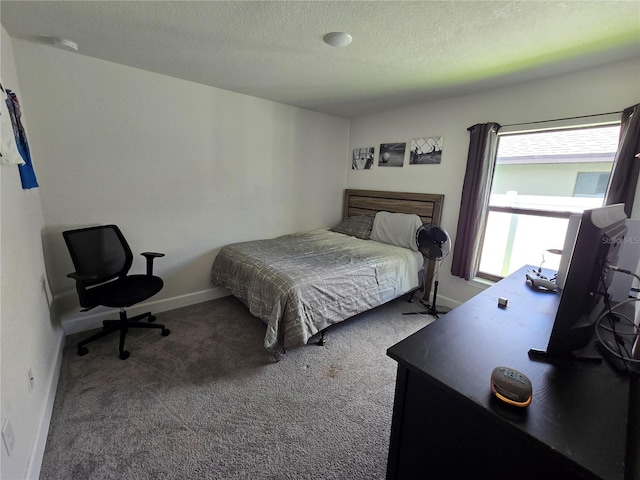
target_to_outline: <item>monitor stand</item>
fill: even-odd
[[[602,363],[602,358],[599,354],[590,352],[583,350],[572,353],[568,355],[563,355],[549,354],[547,351],[535,349],[530,349],[527,354],[531,360],[536,361],[549,363],[576,362],[581,362],[593,364],[598,364]]]

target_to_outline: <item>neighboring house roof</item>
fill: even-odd
[[[562,163],[592,162],[599,162],[612,161],[618,146],[619,125],[612,126],[538,132],[513,135],[501,135],[499,141],[497,163],[502,164]]]

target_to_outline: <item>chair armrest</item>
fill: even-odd
[[[66,276],[80,282],[88,282],[94,280],[95,280],[99,277],[97,275],[93,275],[81,274],[77,272],[74,272],[69,274]]]
[[[80,306],[84,307],[81,311],[85,312],[97,306],[89,304],[87,293],[87,286],[93,281],[98,280],[98,275],[92,274],[83,274],[76,272],[74,272],[67,275],[67,277],[74,279],[76,282],[76,288],[79,298]]]
[[[144,252],[140,254],[145,257],[147,262],[147,266],[146,271],[147,275],[153,275],[153,262],[155,258],[165,257],[165,254],[156,252]]]

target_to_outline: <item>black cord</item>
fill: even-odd
[[[620,348],[618,345],[618,352],[615,351],[609,342],[605,341],[600,332],[602,330],[611,331],[601,324],[604,318],[609,316],[609,311],[604,311],[598,318],[596,321],[596,334],[601,346],[623,364],[626,371],[630,374],[630,366],[633,366],[633,371],[637,373],[640,372],[638,369],[640,366],[640,359],[633,359],[626,348],[625,349],[626,357],[620,353]],[[640,329],[636,326],[634,321],[629,318],[625,315],[621,315],[617,318],[626,320],[632,327],[632,332],[628,334],[622,334],[635,337],[637,340],[640,336]],[[627,304],[636,302],[639,299],[628,299],[619,303],[611,309],[613,311]],[[615,327],[613,327],[613,331],[615,331]],[[617,337],[619,340],[620,336]]]
[[[614,313],[614,310],[623,306],[640,300],[635,298],[630,298],[619,303],[615,307],[611,307],[608,294],[604,280],[604,274],[605,270],[603,270],[600,280],[605,290],[604,294],[605,310],[598,318],[595,325],[595,333],[602,347],[620,360],[627,374],[631,374],[632,366],[634,371],[637,371],[636,367],[640,364],[640,359],[633,359],[632,354],[627,348],[621,336],[627,335],[635,338],[632,342],[632,348],[635,341],[640,341],[640,327],[636,325],[633,320],[624,315],[618,315]],[[618,334],[614,320],[625,319],[632,327],[631,333]],[[606,343],[600,334],[600,329],[612,332],[616,345],[617,353],[608,341]],[[638,276],[629,271],[606,265],[606,268],[623,273],[633,275],[636,279]],[[601,323],[604,318],[608,319],[609,329]]]
[[[625,358],[630,358],[629,352],[625,350],[626,356],[622,353],[624,342],[622,338],[618,333],[616,329],[615,321],[618,317],[613,313],[613,309],[610,302],[610,296],[607,290],[607,287],[605,283],[605,269],[603,269],[600,277],[600,281],[603,291],[605,307],[607,311],[606,316],[613,335],[618,356],[621,360],[627,374],[629,373],[629,366]]]

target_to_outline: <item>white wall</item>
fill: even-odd
[[[470,136],[465,129],[473,124],[494,121],[503,125],[619,111],[640,101],[640,61],[630,61],[581,72],[463,97],[421,104],[408,108],[360,118],[352,121],[349,142],[349,151],[355,148],[376,146],[376,162],[380,143],[407,141],[407,151],[404,168],[375,167],[371,170],[349,170],[347,177],[347,188],[355,188],[408,191],[445,194],[442,224],[455,242],[456,230]],[[440,283],[438,295],[443,304],[455,305],[465,301],[477,293],[481,285],[450,276],[451,254],[443,263],[439,276]],[[442,163],[438,165],[408,165],[408,150],[412,138],[444,135]],[[640,188],[635,199],[634,218],[640,218]]]
[[[50,313],[45,287],[46,278],[42,242],[44,223],[39,189],[22,190],[17,166],[0,166],[0,271],[1,296],[0,301],[1,398],[1,426],[10,421],[16,443],[9,457],[3,444],[1,447],[1,479],[37,478],[40,468],[59,370],[63,340],[62,330]],[[14,91],[20,101],[23,97],[16,71],[11,39],[3,27],[1,33],[1,74],[3,86]],[[29,119],[32,115],[26,110],[23,119],[28,139],[32,138]],[[31,367],[35,383],[33,390],[29,391],[26,372]],[[41,157],[34,153],[33,158],[37,165]],[[36,174],[41,174],[36,164]]]
[[[165,289],[154,298],[156,311],[213,297],[221,293],[211,289],[208,273],[217,250],[227,243],[282,234],[335,224],[340,218],[347,165],[348,121],[341,119],[99,60],[14,38],[16,60],[24,94],[23,104],[30,118],[32,152],[37,158],[46,231],[45,242],[47,265],[54,294],[76,300],[73,283],[65,276],[73,269],[61,235],[62,230],[93,224],[116,223],[121,227],[137,258],[134,268],[143,271],[144,263],[137,253],[147,250],[165,252],[166,257],[156,261],[156,272],[165,279]]]
[[[60,298],[74,289],[66,275],[72,268],[60,234],[66,228],[106,222],[119,223],[135,251],[163,250],[168,256],[157,262],[157,272],[165,278],[166,287],[158,297],[167,308],[181,298],[187,303],[217,294],[208,284],[208,270],[217,250],[226,243],[334,224],[340,217],[344,187],[445,193],[443,224],[454,239],[468,144],[467,126],[492,120],[505,124],[619,110],[640,101],[639,63],[631,62],[483,94],[422,104],[403,110],[357,119],[352,122],[311,112],[94,59],[11,38],[2,29],[2,78],[4,85],[19,92],[40,188],[29,192],[21,191],[16,167],[1,167],[2,353],[2,423],[11,418],[17,444],[11,457],[2,452],[2,478],[21,478],[40,469],[42,430],[52,398],[47,383],[54,377],[63,335],[50,316],[43,287],[45,272],[40,235],[44,236],[48,272],[54,293]],[[349,171],[351,149],[425,136],[445,135],[442,165]],[[441,269],[441,295],[459,303],[477,292],[476,288],[448,275],[450,257]],[[36,389],[29,395],[25,372],[30,365],[36,375]],[[640,216],[640,193],[635,201],[634,216]],[[133,267],[143,269],[141,257]]]
[[[19,95],[40,189],[22,191],[17,167],[1,167],[2,275],[1,334],[2,346],[2,426],[9,418],[15,435],[15,446],[10,457],[2,447],[2,479],[38,478],[65,337],[56,316],[50,314],[44,285],[46,274],[72,333],[95,326],[106,315],[99,311],[93,318],[77,313],[74,285],[65,275],[73,270],[61,233],[68,228],[111,222],[120,224],[135,253],[147,250],[163,251],[168,255],[156,262],[156,272],[165,279],[165,290],[155,297],[154,312],[207,299],[227,293],[209,286],[209,270],[217,249],[230,242],[271,236],[334,224],[340,220],[347,165],[348,121],[341,119],[110,63],[9,37],[2,28],[2,83]],[[34,392],[28,392],[26,371],[31,367],[36,380]],[[144,271],[144,259],[138,256],[133,269]]]

